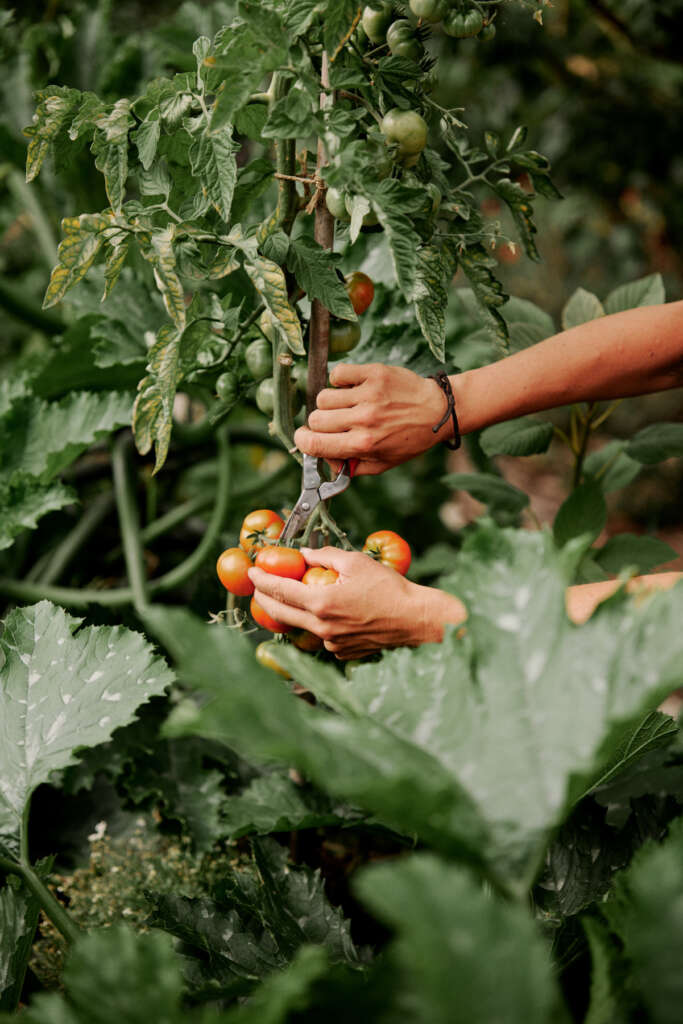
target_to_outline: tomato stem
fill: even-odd
[[[114,486],[121,535],[128,579],[133,596],[134,605],[139,612],[149,604],[149,599],[140,532],[140,526],[136,500],[130,480],[127,454],[132,436],[126,431],[120,435],[115,442],[112,454],[112,466]]]

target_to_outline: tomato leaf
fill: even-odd
[[[291,351],[297,355],[304,355],[305,351],[299,318],[289,301],[286,281],[282,270],[279,265],[261,256],[248,254],[245,259],[244,267],[260,297],[272,314],[279,330],[281,330]]]
[[[665,291],[661,274],[657,273],[617,287],[608,295],[605,301],[605,313],[610,314],[642,306],[661,304],[665,302]]]
[[[669,458],[683,456],[683,423],[659,423],[648,426],[637,432],[626,445],[625,452],[628,457],[642,464],[652,465]]]
[[[53,269],[43,303],[43,308],[49,308],[61,300],[66,292],[81,280],[92,265],[106,238],[105,233],[114,226],[114,217],[111,211],[99,214],[83,214],[78,217],[63,218],[61,225],[63,238],[58,247],[58,263]]]
[[[65,132],[81,100],[81,93],[77,90],[63,86],[51,86],[36,93],[38,101],[32,124],[23,133],[30,138],[26,160],[26,182],[33,181],[39,173],[43,163],[52,146],[59,135]]]
[[[591,543],[595,540],[605,527],[607,516],[607,510],[603,491],[595,481],[589,480],[575,489],[562,504],[556,516],[553,526],[553,532],[557,545],[562,546],[572,539],[584,536],[589,538]]]
[[[592,293],[582,288],[578,288],[569,299],[562,311],[562,326],[566,330],[605,315],[605,310],[597,297]]]
[[[191,167],[201,189],[209,199],[213,207],[227,224],[230,220],[231,208],[237,176],[237,168],[235,154],[239,148],[233,139],[232,129],[229,125],[216,129],[205,128],[195,139],[189,153]]]
[[[418,251],[418,263],[414,299],[416,316],[424,337],[437,361],[443,363],[445,359],[446,327],[445,321],[449,287],[455,268],[454,260],[448,250],[442,251],[430,246],[426,246]]]
[[[295,275],[297,282],[311,300],[318,299],[330,312],[333,316],[353,321],[357,319],[345,288],[336,271],[338,259],[334,254],[325,249],[312,239],[301,237],[290,242],[287,258],[287,269]]]

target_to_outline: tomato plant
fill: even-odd
[[[258,567],[271,574],[297,580],[301,580],[306,572],[306,563],[300,551],[286,546],[273,545],[261,548],[257,553],[254,564]]]
[[[217,560],[216,569],[220,582],[230,593],[240,596],[249,596],[253,593],[255,588],[248,576],[248,571],[252,566],[251,558],[242,547],[235,547],[224,550]]]
[[[410,565],[412,556],[410,547],[402,537],[393,531],[389,530],[382,530],[371,533],[365,540],[363,551],[370,555],[381,563],[394,569],[402,575],[406,574]]]
[[[268,509],[258,509],[249,513],[243,520],[240,532],[239,541],[240,545],[247,553],[261,550],[268,542],[277,540],[284,526],[284,521],[275,511]]]

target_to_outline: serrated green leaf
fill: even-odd
[[[233,839],[246,835],[258,835],[338,824],[345,824],[363,819],[363,814],[333,802],[308,785],[297,785],[286,775],[274,772],[255,779],[243,790],[224,801],[221,810],[221,834]]]
[[[5,741],[0,749],[0,844],[11,857],[16,854],[19,830],[26,801],[38,785],[47,781],[52,771],[76,762],[74,750],[107,741],[115,729],[133,719],[136,709],[154,695],[161,694],[174,678],[161,658],[156,657],[141,635],[120,627],[80,627],[82,620],[74,618],[45,600],[36,605],[11,611],[5,620],[0,646],[4,658],[0,672],[0,713]]]
[[[42,483],[48,483],[90,445],[105,438],[114,430],[130,423],[131,398],[130,394],[115,392],[101,393],[77,392],[58,402],[47,403],[31,397],[18,401],[0,420],[0,479],[12,482],[16,475],[34,477]]]
[[[554,431],[552,423],[529,417],[524,417],[498,424],[484,430],[480,438],[480,444],[485,453],[490,456],[499,455],[526,456],[546,452],[552,440]]]
[[[138,234],[138,238],[141,254],[152,266],[156,283],[167,311],[179,331],[184,328],[186,320],[185,311],[184,291],[176,269],[176,259],[174,247],[175,233],[175,226],[171,223],[167,228],[148,234]]]
[[[127,257],[129,245],[129,235],[122,233],[109,241],[109,246],[106,253],[105,266],[105,287],[103,297],[103,301],[108,298],[119,277]]]
[[[654,568],[678,557],[677,552],[669,545],[655,537],[641,536],[624,533],[611,537],[594,555],[595,559],[605,572],[616,575],[628,567],[634,567],[639,574],[650,573]]]
[[[135,123],[130,111],[130,100],[122,99],[116,102],[108,114],[99,116],[91,149],[95,158],[95,164],[104,176],[107,196],[115,212],[120,212],[125,196],[125,190],[128,173],[128,133]]]
[[[646,427],[637,433],[626,445],[625,452],[627,456],[642,464],[651,465],[672,457],[679,457],[683,455],[683,423],[658,423]]]
[[[333,316],[353,321],[357,319],[345,288],[336,271],[338,259],[334,254],[325,249],[312,239],[301,237],[290,242],[287,257],[287,269],[294,274],[298,283],[311,300],[318,299],[330,312]]]
[[[384,180],[373,190],[371,198],[372,206],[384,231],[399,288],[407,300],[411,299],[415,286],[420,240],[413,227],[409,214],[415,210],[402,203],[407,191],[399,182],[393,179]]]
[[[216,899],[189,899],[170,894],[153,894],[154,909],[149,923],[163,927],[210,958],[223,971],[243,977],[257,978],[287,964],[302,946],[312,943],[325,947],[330,961],[359,966],[360,958],[351,939],[349,925],[338,908],[333,908],[327,899],[321,874],[306,867],[293,868],[289,865],[287,851],[271,838],[253,841],[255,863],[224,875],[215,891]]]
[[[161,132],[160,111],[158,107],[154,107],[146,116],[144,120],[135,131],[131,132],[131,138],[137,149],[140,162],[145,170],[150,170],[156,155]]]
[[[602,489],[593,481],[587,481],[575,489],[563,503],[556,516],[553,526],[553,532],[557,545],[563,546],[572,539],[585,536],[594,541],[606,526],[607,510]]]
[[[279,16],[260,7],[250,12],[243,9],[242,16],[250,14],[250,20],[241,25],[238,32],[232,26],[218,35],[215,48],[216,62],[214,66],[220,74],[221,83],[211,114],[211,128],[215,130],[234,122],[236,112],[245,106],[250,95],[258,90],[264,76],[286,61],[287,56],[286,31]]]
[[[261,196],[266,190],[273,179],[274,169],[273,164],[265,158],[257,158],[238,170],[232,205],[232,217],[238,223],[243,220],[252,202]]]
[[[582,288],[578,288],[569,299],[562,310],[561,319],[563,329],[567,330],[605,315],[605,311],[599,299],[592,293]]]
[[[277,264],[258,255],[249,255],[245,260],[244,267],[259,295],[273,316],[277,327],[281,330],[288,346],[295,355],[305,355],[300,321],[288,298],[287,286],[283,271]]]
[[[479,501],[490,506],[491,509],[514,513],[520,512],[529,502],[529,497],[523,492],[498,476],[482,473],[452,473],[442,478],[442,482],[453,489],[466,491]]]
[[[148,375],[141,380],[133,411],[133,429],[136,446],[143,456],[155,445],[155,473],[163,466],[169,449],[173,420],[173,404],[180,375],[180,349],[182,334],[174,325],[166,324],[158,332],[157,339],[150,352],[150,360],[147,366]]]
[[[325,10],[324,29],[324,47],[333,58],[343,43],[348,37],[360,11],[360,6],[357,0],[336,0],[336,3],[328,4]]]
[[[417,320],[433,355],[442,364],[445,360],[446,328],[445,324],[450,282],[455,271],[455,264],[451,254],[447,251],[441,251],[433,247],[427,246],[419,250],[415,289],[413,298]]]
[[[213,207],[227,224],[230,220],[231,207],[237,176],[237,167],[235,155],[239,147],[233,140],[231,126],[226,125],[217,129],[206,129],[195,138],[189,154],[193,173],[199,181],[201,190],[209,199]]]
[[[218,1024],[283,1024],[292,1019],[292,1015],[312,1005],[316,995],[311,990],[316,982],[322,978],[328,969],[328,964],[324,949],[316,946],[302,946],[289,966],[268,976],[249,998],[248,1002],[228,1013]]]
[[[35,479],[17,474],[10,483],[0,478],[0,550],[10,547],[17,536],[25,530],[35,529],[39,519],[50,512],[58,510],[78,501],[76,492],[71,488],[59,483],[45,485],[38,483]]]
[[[58,263],[53,269],[43,302],[43,308],[49,308],[61,300],[66,292],[83,278],[93,263],[106,238],[106,233],[115,226],[114,214],[110,211],[98,214],[83,214],[78,217],[69,217],[62,220],[61,225],[63,236],[58,248]]]
[[[546,948],[529,915],[520,907],[497,900],[461,867],[449,864],[429,854],[419,853],[385,864],[366,868],[354,878],[354,888],[359,897],[397,934],[385,954],[396,965],[397,1007],[410,1007],[410,1018],[432,1024],[491,1024],[494,1020],[543,1024],[551,1018],[551,1006],[557,997],[551,962]],[[397,1013],[391,1020],[403,1019]]]
[[[37,93],[37,105],[32,125],[24,131],[30,138],[27,152],[26,167],[26,179],[29,183],[37,176],[52,144],[60,133],[64,132],[81,100],[81,93],[77,90],[63,86],[50,86]]]
[[[468,279],[483,315],[483,326],[499,344],[504,352],[509,352],[509,338],[506,322],[497,310],[508,298],[492,271],[498,264],[486,251],[482,245],[474,245],[454,254]]]
[[[610,314],[642,306],[661,304],[665,302],[665,291],[661,274],[657,273],[615,288],[607,297],[605,301],[605,313]]]
[[[495,182],[493,189],[507,205],[515,222],[527,256],[537,262],[541,260],[535,244],[533,236],[537,233],[537,229],[532,219],[532,197],[524,190],[520,184],[508,178],[502,178]]]

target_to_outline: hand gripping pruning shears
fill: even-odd
[[[304,453],[303,462],[302,491],[291,513],[286,522],[279,539],[280,543],[288,543],[304,529],[312,514],[319,504],[343,492],[349,485],[358,463],[358,459],[346,459],[335,479],[327,481],[320,475],[318,458]]]

